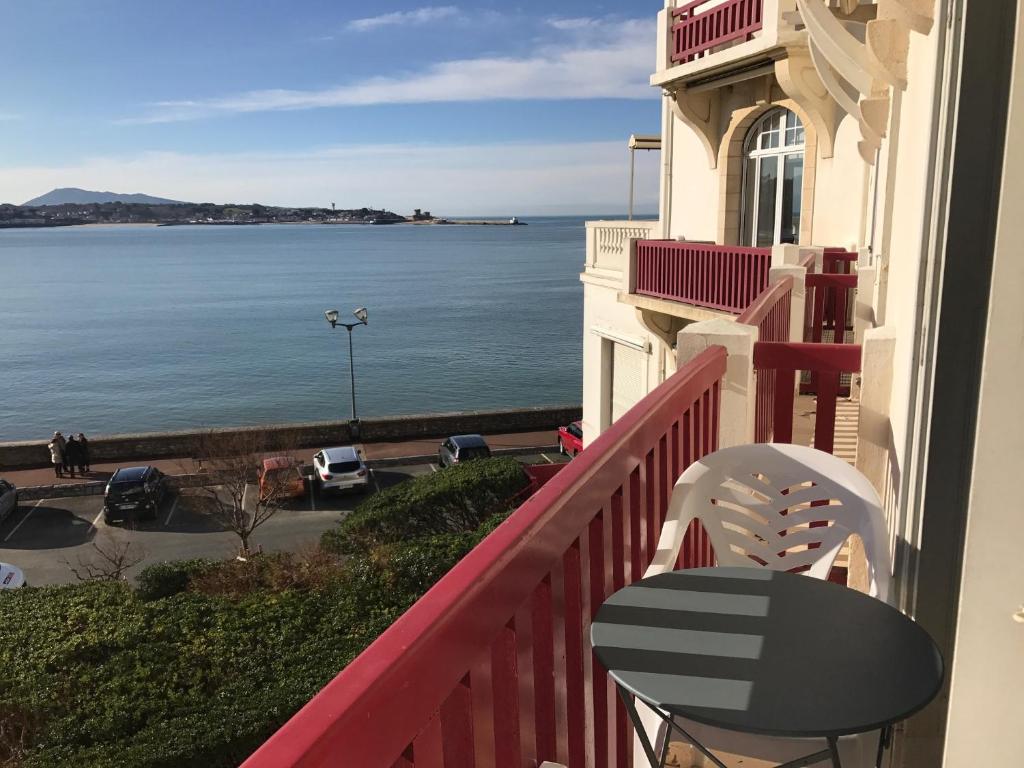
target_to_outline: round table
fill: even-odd
[[[632,695],[661,712],[668,722],[674,715],[717,728],[776,737],[819,737],[827,739],[834,764],[839,765],[834,743],[840,736],[883,730],[922,709],[938,692],[943,682],[943,662],[936,645],[922,628],[888,604],[845,587],[804,576],[758,568],[705,568],[664,573],[638,581],[610,596],[598,611],[590,629],[594,654],[616,683],[640,735],[643,731],[632,703]],[[648,742],[644,747],[654,762]]]

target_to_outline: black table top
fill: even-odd
[[[753,568],[705,568],[665,573],[638,581],[612,595],[600,608],[591,627],[592,646],[599,661],[619,685],[663,711],[709,725],[749,733],[786,737],[838,736],[869,731],[903,720],[926,705],[939,691],[943,678],[943,660],[933,641],[916,623],[881,601],[845,587],[804,576]]]

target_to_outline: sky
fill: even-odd
[[[624,212],[628,194],[630,133],[660,133],[660,93],[648,84],[655,60],[655,18],[663,0],[559,0],[402,2],[398,0],[178,0],[172,4],[143,0],[0,0],[0,71],[6,73],[0,95],[0,202],[22,203],[59,186],[143,193],[195,202],[258,202],[271,205],[378,206],[406,214],[416,207],[442,214],[551,215]],[[656,211],[658,153],[638,153],[637,210]]]

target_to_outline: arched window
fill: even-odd
[[[777,109],[762,116],[752,128],[745,142],[742,194],[741,242],[746,245],[761,247],[782,243],[795,243],[799,242],[805,137],[803,123],[791,110]]]

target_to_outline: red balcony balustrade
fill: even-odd
[[[670,241],[640,240],[636,247],[636,294],[680,302],[738,314],[745,310],[767,286],[771,259],[771,249]]]
[[[799,371],[810,371],[817,385],[817,403],[815,417],[814,448],[831,453],[834,448],[836,407],[839,394],[840,376],[861,371],[861,346],[853,345],[768,342],[757,342],[754,346],[754,367],[757,377],[769,372],[775,375],[774,412],[772,418],[773,442],[792,443],[794,412],[795,375]]]
[[[763,291],[753,303],[737,318],[737,322],[757,327],[759,342],[790,342],[791,306],[794,281],[792,277],[786,276]],[[756,387],[755,400],[755,441],[761,443],[773,441],[777,374],[774,369],[755,370]]]
[[[734,41],[750,39],[762,26],[763,0],[728,0],[712,6],[712,0],[695,0],[672,10],[673,22],[671,26],[671,60],[674,64],[690,62],[718,46]]]
[[[623,707],[604,671],[597,664],[586,641],[590,622],[606,595],[641,577],[653,557],[675,480],[689,464],[717,448],[720,384],[726,370],[726,350],[714,346],[683,367],[602,434],[457,565],[243,764],[245,768],[356,766],[360,768],[486,766],[517,768],[550,760],[572,765],[628,766],[633,739]],[[682,567],[713,565],[713,554],[703,532],[693,528],[679,556]]]

